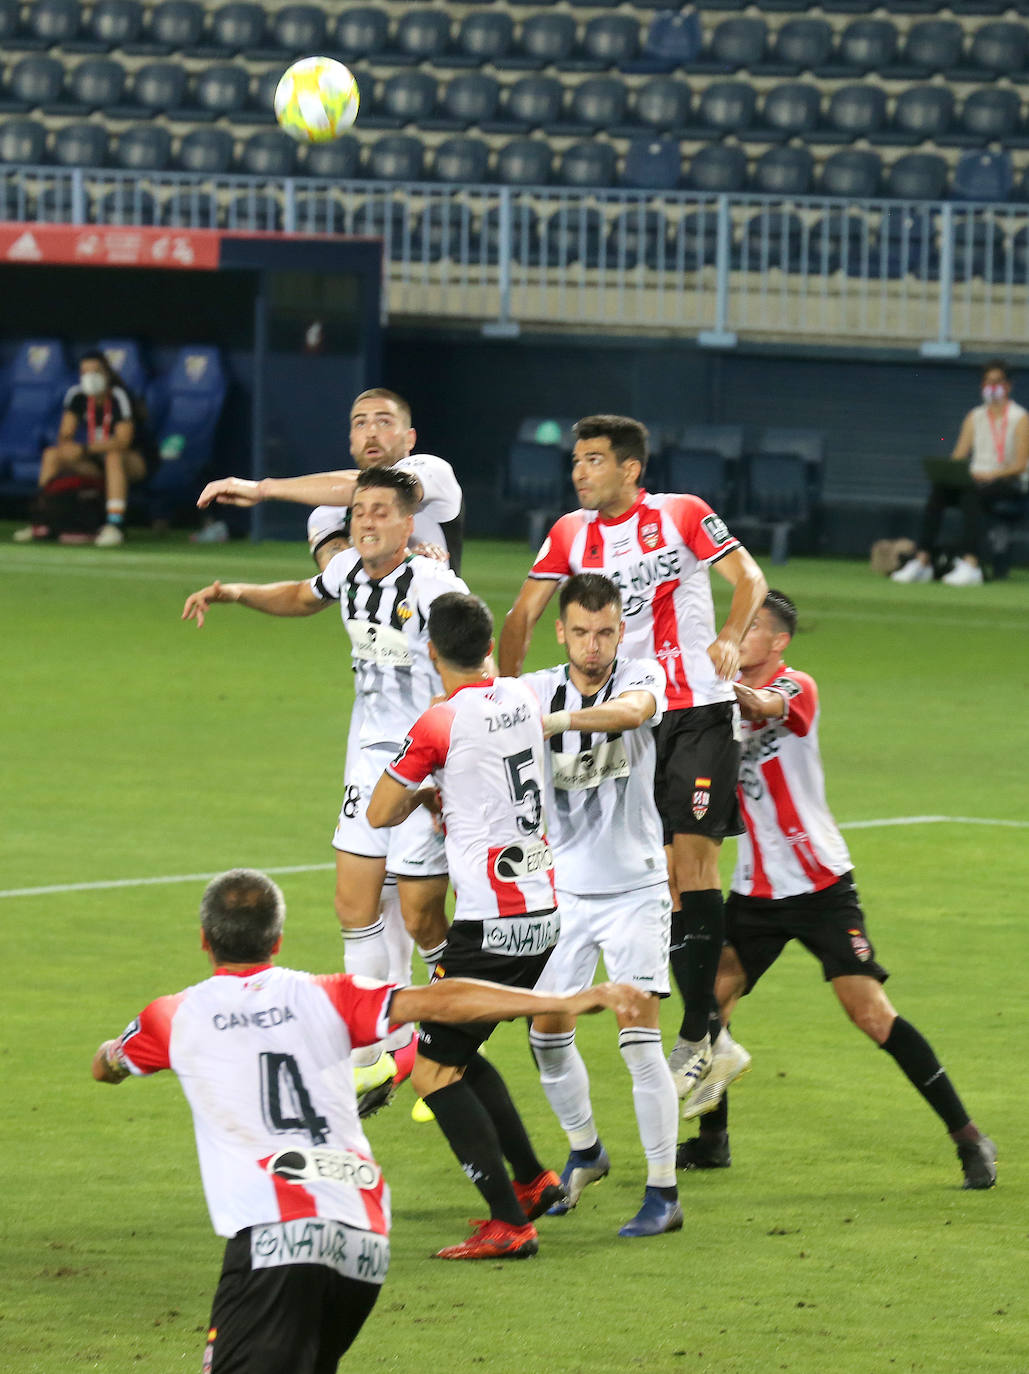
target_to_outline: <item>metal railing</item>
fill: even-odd
[[[386,308],[391,315],[477,320],[491,333],[516,333],[524,325],[693,334],[706,344],[729,347],[740,336],[916,345],[929,355],[954,356],[962,345],[1000,347],[1023,344],[1029,333],[1029,206],[819,198],[777,199],[766,196],[426,183],[387,183],[7,166],[0,169],[0,217],[28,221],[374,235],[384,240]]]

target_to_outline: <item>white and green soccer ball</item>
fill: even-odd
[[[353,125],[358,113],[360,96],[357,82],[352,73],[343,63],[327,57],[316,56],[302,59],[291,65],[281,77],[274,95],[274,109],[277,121],[284,131],[299,142],[328,142]]]

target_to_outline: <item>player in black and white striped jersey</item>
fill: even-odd
[[[669,995],[668,957],[671,908],[662,827],[654,799],[655,745],[652,730],[666,710],[665,673],[656,659],[618,659],[624,628],[620,590],[609,578],[591,573],[572,576],[561,589],[557,638],[566,651],[568,663],[523,676],[541,701],[549,747],[546,751],[546,809],[561,921],[559,941],[536,987],[543,989],[583,989],[591,984],[601,952],[609,975],[649,992],[648,1015],[632,1024],[620,1024],[619,1045],[632,1079],[634,1106],[648,1170],[644,1201],[637,1215],[619,1231],[622,1236],[654,1236],[683,1226],[674,1178],[678,1096],[663,1052],[659,1024],[660,999]],[[529,1036],[546,1095],[569,1139],[570,1153],[561,1177],[570,1201],[551,1210],[559,1215],[574,1207],[585,1186],[605,1176],[610,1166],[593,1118],[586,1067],[575,1044],[574,1019],[560,1016],[537,1016]]]

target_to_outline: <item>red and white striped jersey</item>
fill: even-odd
[[[610,520],[593,511],[579,510],[564,516],[553,525],[529,573],[530,578],[562,580],[579,572],[601,572],[620,588],[626,625],[623,647],[627,658],[657,658],[666,673],[668,710],[735,700],[731,685],[719,679],[706,652],[716,635],[708,567],[740,546],[717,514],[700,498],[689,494],[652,494],[643,491],[628,512]]]
[[[732,890],[744,896],[778,899],[822,890],[853,868],[847,847],[828,807],[818,741],[819,700],[816,683],[810,675],[782,666],[764,687],[783,696],[787,713],[781,718],[760,723],[743,721],[743,745],[738,794],[746,830],[739,838]]]
[[[128,1027],[117,1044],[116,1056],[133,1075],[149,1075],[169,1067],[178,1077],[191,1108],[204,1191],[215,1232],[229,1238],[248,1226],[320,1216],[385,1235],[390,1225],[390,1193],[360,1125],[349,1055],[352,1048],[372,1044],[388,1033],[392,987],[341,974],[318,976],[265,964],[237,975],[220,972],[185,991],[153,1001]]]
[[[441,793],[448,869],[456,893],[455,920],[488,920],[555,910],[553,855],[544,831],[543,810],[544,767],[541,705],[531,687],[516,678],[498,678],[462,687],[443,702],[434,705],[417,720],[397,758],[388,766],[387,773],[409,788],[416,788],[431,775]],[[496,948],[503,944],[497,932]]]

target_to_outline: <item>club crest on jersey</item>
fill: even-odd
[[[858,960],[864,963],[869,961],[873,955],[869,942],[861,930],[851,928],[848,932],[854,953]]]
[[[407,601],[404,600],[397,603],[395,607],[395,614],[397,619],[402,623],[406,623],[413,615],[413,609]]]
[[[639,527],[639,538],[642,545],[649,550],[657,548],[661,541],[660,522],[656,519],[650,519],[641,523]]]
[[[692,795],[692,812],[696,820],[701,820],[707,813],[710,803],[710,795],[711,779],[706,777],[697,777],[694,781],[694,789]]]

